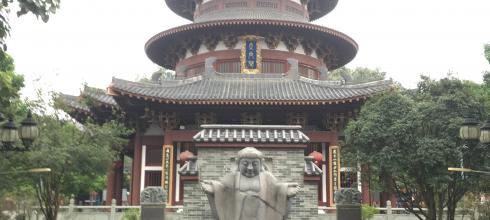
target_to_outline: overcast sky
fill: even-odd
[[[146,0],[142,1],[126,0],[62,0],[60,9],[46,24],[30,15],[11,19],[12,32],[8,44],[8,52],[14,57],[17,72],[26,75],[26,87],[23,91],[24,96],[30,96],[35,87],[76,95],[78,95],[83,82],[95,87],[105,88],[110,84],[112,76],[134,81],[138,76],[149,75],[159,68],[146,57],[143,46],[149,38],[160,32],[173,27],[191,23],[171,12],[167,7],[164,0]],[[490,70],[490,66],[483,56],[483,44],[490,42],[490,0],[369,0],[339,0],[337,7],[329,14],[313,23],[333,28],[350,36],[359,43],[359,52],[352,62],[346,66],[351,68],[360,67],[379,68],[387,73],[388,78],[392,78],[406,87],[415,87],[421,73],[436,78],[444,77],[448,72],[453,72],[458,78],[481,82],[483,70]]]

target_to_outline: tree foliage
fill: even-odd
[[[19,98],[19,93],[20,89],[24,86],[24,80],[23,76],[15,73],[14,68],[14,61],[12,57],[5,53],[0,53],[0,109],[9,107],[14,99]]]
[[[6,50],[5,40],[8,36],[10,32],[11,28],[9,24],[8,15],[12,10],[14,2],[18,4],[16,15],[20,17],[21,16],[26,14],[31,13],[44,22],[48,22],[50,15],[56,12],[60,4],[60,0],[2,0],[0,4],[0,52],[1,53]]]
[[[484,47],[484,51],[485,57],[489,63],[490,65],[490,44],[485,44]]]
[[[361,162],[370,166],[371,171],[385,178],[383,182],[386,188],[394,190],[399,198],[407,202],[406,208],[416,214],[421,219],[435,220],[439,216],[441,220],[444,207],[448,209],[448,219],[454,219],[454,212],[457,203],[468,190],[478,186],[481,180],[481,176],[469,175],[462,176],[458,174],[448,173],[447,167],[459,167],[462,156],[466,166],[475,169],[480,168],[489,157],[488,148],[478,145],[468,149],[462,147],[463,143],[458,139],[459,129],[463,120],[463,116],[472,115],[481,119],[485,114],[480,95],[475,94],[474,85],[451,78],[446,78],[436,82],[424,76],[414,91],[404,91],[396,90],[383,94],[368,101],[361,110],[360,117],[348,125],[346,129],[346,150],[358,154]],[[417,210],[423,206],[428,207],[428,211]]]
[[[127,130],[115,123],[107,123],[101,126],[90,124],[86,124],[81,128],[70,122],[64,121],[52,116],[44,116],[39,119],[42,125],[40,129],[43,133],[34,147],[35,150],[29,153],[29,166],[34,167],[49,167],[53,171],[48,175],[42,176],[41,181],[37,182],[36,189],[41,209],[47,220],[55,220],[57,215],[60,198],[68,196],[81,190],[74,190],[73,187],[79,185],[81,180],[92,180],[101,175],[105,174],[112,161],[117,155],[119,148],[126,144],[126,140],[121,137],[126,135]]]
[[[149,83],[158,84],[162,82],[162,81],[175,79],[175,72],[162,67],[157,70],[158,71],[153,72],[150,78],[144,77],[140,79],[136,80],[140,82]]]
[[[100,125],[88,123],[84,125],[76,124],[70,120],[62,118],[58,112],[50,115],[36,116],[40,132],[40,136],[34,143],[31,151],[21,154],[16,153],[6,154],[0,160],[1,169],[13,172],[38,167],[46,167],[52,170],[49,174],[37,174],[28,179],[20,175],[12,175],[4,182],[9,185],[10,189],[15,190],[19,183],[36,183],[34,187],[41,210],[47,220],[55,220],[57,216],[59,205],[64,198],[67,202],[69,195],[100,189],[100,184],[95,184],[94,180],[105,174],[114,158],[118,156],[122,147],[128,143],[125,138],[130,131],[116,122],[110,122]],[[47,112],[39,109],[35,112]]]
[[[344,80],[356,83],[373,81],[385,79],[386,73],[381,71],[380,69],[372,69],[360,67],[354,69],[350,69],[346,67],[342,67],[342,68],[337,69],[329,73],[328,78],[330,80]]]

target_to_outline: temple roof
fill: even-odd
[[[327,14],[335,8],[339,0],[310,0],[308,3],[308,7],[309,17],[310,21],[312,21],[322,17]],[[196,5],[194,4],[195,0],[166,0],[166,3],[171,10],[175,13],[182,17],[192,21],[194,20],[194,13]]]
[[[66,94],[60,94],[60,101],[69,107],[76,111],[88,113],[92,112],[91,110],[92,106],[83,100],[87,100],[94,101],[97,105],[102,105],[107,108],[119,109],[119,105],[115,101],[113,97],[106,94],[105,90],[93,87],[85,86],[84,89],[79,96],[75,96]]]
[[[105,90],[97,88],[86,86],[85,86],[83,91],[81,93],[81,97],[88,98],[94,100],[100,104],[102,104],[106,106],[106,107],[110,107],[119,108],[118,104],[117,104],[112,96],[107,95]]]
[[[109,93],[116,96],[120,95],[138,98],[154,102],[177,104],[205,104],[228,105],[321,105],[341,103],[356,101],[366,98],[378,92],[390,89],[393,85],[392,80],[387,80],[356,84],[346,84],[339,81],[326,81],[314,80],[298,76],[295,78],[289,77],[282,74],[258,74],[254,75],[221,73],[215,73],[211,76],[205,75],[182,80],[171,80],[165,81],[161,84],[152,84],[135,82],[114,78],[108,89]]]
[[[285,11],[278,11],[272,10],[265,8],[237,8],[224,11],[218,11],[214,13],[210,13],[197,17],[194,22],[206,22],[210,21],[231,20],[239,20],[243,19],[254,20],[278,20],[285,21],[308,22],[308,19],[303,16],[293,13]]]
[[[64,94],[60,94],[59,99],[63,104],[67,105],[67,107],[71,108],[77,111],[83,112],[88,114],[90,111],[89,107],[84,103],[81,100],[79,96],[76,96]]]
[[[262,36],[266,36],[276,33],[288,33],[292,35],[299,36],[306,41],[315,41],[319,44],[317,49],[325,49],[332,48],[331,54],[317,58],[322,59],[327,59],[325,62],[329,70],[334,70],[345,65],[353,59],[357,53],[358,47],[357,43],[347,35],[335,30],[325,27],[308,23],[288,21],[260,19],[256,20],[250,19],[238,19],[236,20],[229,20],[194,23],[173,28],[159,33],[152,37],[145,45],[145,50],[148,57],[155,63],[168,69],[175,69],[176,64],[189,49],[185,46],[192,42],[199,42],[204,33],[209,34],[217,38],[222,34],[246,35],[252,33]]]
[[[213,142],[236,143],[307,143],[311,140],[300,130],[302,127],[298,125],[222,125],[211,124],[207,125],[201,125],[202,130],[193,137],[194,142]]]

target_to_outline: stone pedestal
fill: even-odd
[[[362,219],[361,210],[361,206],[360,204],[358,205],[338,205],[336,206],[337,220],[360,220]]]
[[[165,220],[165,212],[166,200],[167,200],[166,196],[166,192],[160,187],[146,187],[141,194],[140,198],[141,210],[141,220]]]
[[[335,193],[336,211],[337,216],[337,220],[362,220],[361,207],[361,193],[356,189],[348,188],[346,189],[341,189]]]

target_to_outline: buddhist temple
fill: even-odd
[[[129,144],[120,155],[132,157],[129,202],[133,205],[139,204],[141,191],[147,186],[161,186],[168,194],[168,205],[184,205],[186,182],[199,181],[200,147],[238,145],[279,149],[292,148],[304,150],[305,161],[304,181],[316,185],[318,206],[333,206],[333,193],[341,187],[357,187],[357,174],[349,168],[341,167],[338,143],[343,137],[343,129],[349,120],[355,118],[366,99],[375,94],[393,88],[393,83],[389,80],[353,83],[346,79],[339,81],[329,81],[329,72],[345,65],[355,57],[358,49],[357,43],[347,35],[327,27],[316,25],[310,22],[326,15],[335,8],[338,0],[166,0],[167,6],[174,12],[192,23],[160,32],[147,41],[144,48],[149,59],[162,67],[175,71],[175,79],[151,83],[135,82],[114,77],[105,90],[86,86],[79,96],[61,95],[69,108],[68,113],[81,122],[90,117],[99,122],[118,120],[135,129]],[[123,168],[122,160],[116,160],[112,169],[108,174],[107,202],[115,198],[121,203]]]

